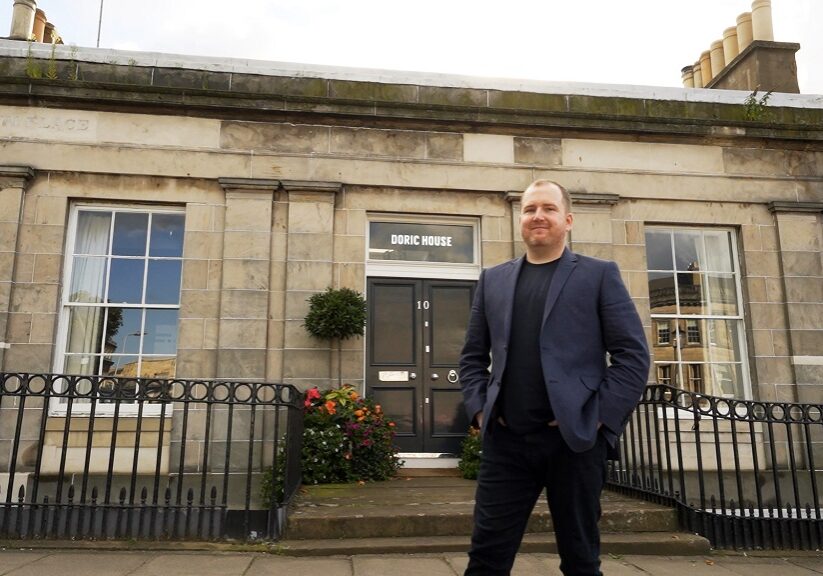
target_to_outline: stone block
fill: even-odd
[[[418,101],[418,86],[409,84],[392,84],[364,81],[340,80],[329,80],[329,94],[332,98],[348,100],[358,100],[370,102],[408,102],[412,103]]]
[[[61,279],[61,270],[63,259],[62,255],[54,254],[36,254],[34,260],[33,281],[36,283],[58,283]]]
[[[181,318],[178,322],[178,349],[200,349],[204,348],[204,324],[205,320],[201,318]]]
[[[332,261],[333,253],[333,244],[331,234],[307,233],[295,233],[289,235],[288,239],[287,256],[288,260],[324,261],[328,262]]]
[[[18,188],[6,188],[0,187],[0,224],[5,223],[10,223],[19,224],[20,206],[21,208],[23,194],[22,190]],[[0,226],[1,231],[3,226]]]
[[[780,304],[749,303],[750,319],[750,324],[753,329],[785,329],[784,305]]]
[[[476,107],[481,108],[487,106],[487,91],[478,89],[449,87],[425,86],[419,86],[419,103],[443,106]]]
[[[54,284],[16,284],[10,309],[14,312],[22,312],[39,313],[56,312],[58,304],[58,286]]]
[[[780,256],[782,260],[783,270],[783,275],[787,277],[819,277],[823,276],[823,255],[819,252],[782,252]]]
[[[315,338],[310,335],[304,325],[304,320],[287,320],[284,324],[284,334],[283,349],[304,349],[329,350],[332,345],[331,341]]]
[[[29,343],[31,334],[32,313],[10,313],[8,316],[6,337],[10,343]]]
[[[269,260],[271,245],[271,234],[267,231],[263,232],[241,231],[226,231],[224,235],[223,258],[227,259],[231,258]]]
[[[514,137],[504,135],[482,134],[467,133],[463,135],[463,158],[465,162],[478,162],[489,163],[510,164],[514,164]]]
[[[14,265],[15,253],[11,251],[6,252],[0,252],[0,282],[12,280],[12,272]]]
[[[365,236],[344,236],[338,235],[334,237],[334,262],[364,262],[366,257]]]
[[[613,258],[618,264],[622,270],[631,271],[647,270],[645,247],[641,245],[615,245],[613,248]]]
[[[269,283],[271,264],[265,260],[233,259],[226,259],[223,261],[222,288],[229,290],[267,290],[269,287]]]
[[[226,232],[245,231],[270,233],[272,226],[272,192],[267,193],[256,193],[250,197],[231,197],[227,192],[227,201],[224,228]]]
[[[575,215],[574,226],[571,232],[572,242],[579,243],[612,243],[612,236],[611,217],[608,212],[577,212]]]
[[[317,293],[317,291],[304,291],[290,290],[285,295],[285,313],[284,315],[286,320],[303,320],[310,309],[308,301],[311,295]]]
[[[62,225],[48,225],[28,224],[20,226],[19,235],[19,248],[18,252],[25,253],[30,253],[62,254],[64,241],[65,227]]]
[[[571,247],[574,251],[584,255],[596,258],[608,260],[614,260],[614,246],[610,244],[600,243],[572,242]]]
[[[645,248],[645,231],[642,223],[635,221],[625,221],[626,239],[626,243],[632,245],[643,245]]]
[[[820,252],[823,248],[823,230],[819,218],[813,215],[792,215],[778,214],[778,220],[779,224],[778,231],[781,251]]]
[[[5,349],[4,366],[4,370],[8,372],[20,372],[49,373],[51,370],[51,366],[53,347],[51,344],[17,344],[6,350]]]
[[[34,282],[34,267],[36,258],[35,254],[29,253],[21,253],[17,255],[17,265],[14,271],[14,281],[19,284],[26,284]]]
[[[514,162],[517,164],[524,164],[542,166],[556,166],[562,164],[562,154],[561,139],[514,137]]]
[[[806,384],[819,386],[823,384],[823,365],[817,364],[801,364],[795,363],[794,367],[798,385],[799,384]],[[822,398],[823,396],[823,389],[819,393]]]
[[[193,289],[204,290],[208,288],[208,277],[209,261],[205,260],[183,259],[181,286],[184,289]]]
[[[202,379],[212,379],[216,377],[217,356],[215,350],[193,350],[179,349],[177,355],[176,367],[175,374],[177,378]]]
[[[330,355],[328,350],[311,350],[293,349],[285,348],[283,354],[283,380],[313,378],[318,378],[320,379],[329,378],[332,373],[330,367]]]
[[[346,223],[345,234],[357,236],[365,236],[368,222],[367,221],[366,210],[346,209],[347,218],[346,219]]]
[[[823,347],[823,331],[818,328],[807,330],[792,329],[791,333],[792,353],[801,356],[819,356]]]
[[[794,382],[794,376],[791,364],[788,357],[757,357],[755,360],[755,365],[757,372],[757,378],[759,382],[781,384],[788,384]]]
[[[365,292],[366,286],[365,265],[361,264],[345,263],[335,264],[334,265],[335,272],[334,275],[337,286],[349,288],[360,292],[361,294]]]
[[[185,235],[183,257],[186,259],[196,259],[217,260],[223,257],[223,232],[206,232],[188,231]]]
[[[753,276],[779,277],[781,275],[779,258],[777,253],[769,252],[755,252],[745,251],[744,256],[745,268],[748,275]]]
[[[771,330],[772,341],[774,348],[774,354],[777,356],[786,356],[790,354],[789,337],[789,333],[785,330]]]
[[[159,146],[171,146],[187,148],[218,148],[221,122],[219,120],[181,116],[155,116],[149,115],[108,113],[99,115],[97,123],[97,140],[106,143],[124,143],[132,145]]]
[[[779,278],[768,277],[770,278],[764,278],[765,282],[767,298],[769,302],[778,303],[786,301],[784,294],[784,288],[782,280]]]
[[[747,297],[746,300],[750,303],[764,303],[769,301],[766,290],[766,280],[762,277],[747,277],[745,280],[745,285]]]
[[[266,358],[266,353],[265,349],[217,349],[217,377],[220,378],[242,380],[250,379],[257,380],[265,380]]]
[[[259,319],[268,317],[268,292],[263,290],[223,290],[221,293],[220,304],[220,319]]]
[[[332,204],[328,202],[290,202],[289,206],[288,223],[288,233],[314,233],[318,234],[325,233],[330,234],[333,229],[334,209]]]
[[[505,227],[508,233],[508,227],[506,226],[508,219],[504,217],[499,217],[481,216],[481,239],[484,241],[496,241],[507,240],[510,238],[503,232]]]
[[[332,273],[332,262],[325,262],[291,261],[286,264],[287,273],[286,282],[287,290],[323,291],[332,285],[333,278]]]
[[[202,347],[205,349],[214,349],[218,347],[219,335],[219,320],[214,318],[204,319],[204,326]]]
[[[223,268],[223,260],[209,260],[208,265],[207,288],[211,290],[218,289],[220,288],[222,280]]]
[[[621,271],[621,275],[624,277],[624,281],[630,294],[633,298],[649,298],[648,281],[648,275],[644,272]],[[625,281],[626,277],[628,281]]]
[[[415,158],[424,159],[426,154],[427,133],[396,130],[383,130],[359,128],[333,127],[331,133],[331,153],[341,155],[370,156],[406,158]]]
[[[786,293],[786,301],[792,303],[823,303],[823,277],[785,277],[783,280]]]
[[[482,267],[488,267],[505,262],[513,258],[512,243],[505,241],[484,241],[481,243]]]
[[[206,204],[192,203],[186,204],[185,227],[187,233],[197,231],[203,231],[207,232],[214,231],[213,216],[213,206]]]
[[[426,159],[463,161],[463,138],[462,134],[439,133],[428,133],[427,138]]]
[[[743,246],[745,251],[759,251],[763,250],[763,243],[762,243],[760,226],[755,224],[741,225],[742,238]]]
[[[792,331],[799,329],[802,330],[813,330],[815,329],[823,331],[823,303],[793,303],[787,305],[788,311],[789,325]]]
[[[253,319],[221,319],[219,326],[219,347],[221,350],[228,349],[263,349],[266,347],[268,322],[265,318]]]
[[[246,150],[268,150],[276,152],[297,153],[329,153],[330,129],[326,126],[227,121],[223,121],[220,133],[220,147],[225,149]]]
[[[488,90],[488,107],[494,109],[496,108],[522,110],[532,110],[565,112],[567,109],[567,96],[560,94],[545,94],[528,92]]]
[[[30,343],[51,344],[55,341],[55,334],[58,317],[58,313],[48,314],[36,314],[32,315],[30,339]]]
[[[669,144],[617,141],[570,139],[562,139],[562,162],[563,166],[605,169],[617,169],[641,171],[655,171],[681,173],[722,174],[723,170],[722,150],[718,147],[684,144]]]
[[[48,225],[65,226],[67,221],[67,215],[68,203],[67,198],[63,197],[45,196],[38,196],[36,200],[36,204],[35,223],[41,225]]]
[[[220,307],[220,292],[215,290],[193,290],[181,289],[180,318],[218,318],[221,312]]]
[[[776,356],[772,340],[772,330],[752,330],[752,338],[753,348],[751,351],[754,356]]]

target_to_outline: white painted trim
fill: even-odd
[[[792,364],[797,365],[823,365],[823,356],[792,356]]]

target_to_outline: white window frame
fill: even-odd
[[[692,345],[688,340],[687,320],[706,321],[707,334],[701,334],[702,345],[706,346],[709,356],[708,361],[700,362],[677,360],[669,362],[654,362],[655,366],[670,365],[677,371],[677,380],[681,387],[690,381],[687,364],[698,364],[710,368],[713,363],[712,347],[716,345],[710,320],[724,320],[735,321],[740,349],[738,350],[742,384],[743,399],[752,399],[751,377],[748,359],[748,346],[744,311],[746,307],[742,290],[742,273],[738,248],[739,232],[736,227],[702,226],[685,226],[670,224],[651,224],[644,227],[644,231],[663,231],[667,232],[688,231],[704,232],[709,231],[721,231],[730,233],[730,255],[735,287],[737,307],[737,315],[697,314],[681,314],[678,309],[674,314],[656,314],[650,311],[650,317],[653,322],[660,320],[674,321],[676,329],[671,332],[676,344],[681,347]],[[658,272],[672,272],[675,276],[674,286],[677,302],[679,302],[679,285],[677,281],[677,271],[650,269],[647,262],[647,273]],[[671,246],[673,266],[675,261],[674,245]],[[678,326],[678,321],[684,321],[682,331]],[[705,383],[706,376],[704,367],[702,382]],[[720,397],[733,397],[733,395],[720,395]],[[654,375],[657,379],[657,369]],[[705,394],[710,395],[708,390]],[[682,343],[677,341],[683,339]]]
[[[58,327],[53,360],[54,373],[63,374],[65,363],[65,356],[69,327],[69,312],[72,307],[68,302],[74,263],[74,248],[76,240],[78,216],[81,211],[118,212],[126,212],[160,214],[185,214],[185,208],[161,205],[147,205],[79,202],[71,205],[64,254],[64,261]],[[143,406],[142,416],[160,416],[163,411],[167,417],[170,413],[171,404],[164,410],[160,409],[165,405],[148,403]],[[51,398],[49,408],[49,416],[66,416],[68,406],[58,398]],[[96,402],[95,417],[114,417],[115,403]],[[121,417],[138,417],[138,405],[121,401],[117,414]],[[146,308],[180,310],[180,302],[178,297],[178,304],[126,305],[122,307],[129,308],[142,309]],[[91,403],[83,403],[73,402],[72,407],[72,416],[82,416],[91,412]],[[184,258],[181,253],[181,290],[182,288],[182,265]],[[143,275],[144,289],[148,278]],[[106,376],[95,374],[89,374],[101,378]],[[109,282],[108,271],[105,282]],[[108,266],[112,265],[109,259]]]

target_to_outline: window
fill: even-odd
[[[672,381],[671,377],[672,371],[672,365],[659,364],[656,366],[657,372],[657,379],[659,384],[668,385],[672,385]]]
[[[663,383],[664,375],[671,385],[714,396],[746,398],[749,393],[739,269],[734,231],[728,229],[647,227],[645,233],[651,316],[657,327],[657,342],[653,349],[659,383]],[[664,324],[672,327],[670,336],[662,337],[661,328]]]
[[[657,331],[657,342],[659,345],[668,344],[671,342],[671,333],[670,322],[667,320],[663,321],[656,321]]]
[[[57,371],[69,374],[131,377],[174,377],[177,346],[177,334],[182,264],[184,213],[180,211],[77,206],[72,211],[67,249],[66,280],[64,292]]]

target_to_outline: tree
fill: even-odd
[[[338,385],[342,385],[342,340],[355,336],[363,336],[366,319],[366,302],[362,295],[358,292],[349,288],[334,289],[330,287],[325,292],[314,294],[309,299],[310,309],[304,320],[304,326],[311,335],[319,339],[336,340],[338,349]]]

